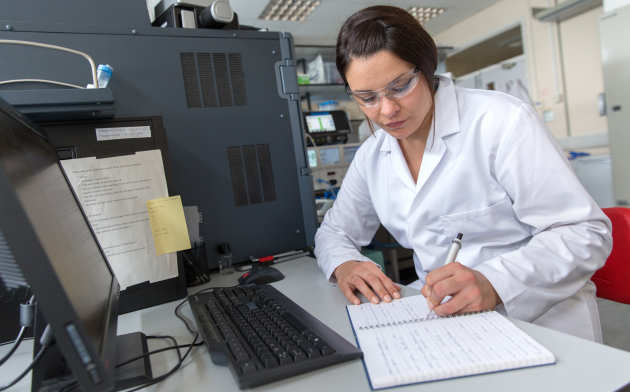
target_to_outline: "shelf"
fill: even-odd
[[[535,18],[544,22],[560,22],[574,17],[602,5],[602,0],[568,0],[554,7],[546,8],[533,8],[532,12]]]
[[[333,87],[337,87],[341,88],[345,87],[345,84],[339,83],[314,83],[312,84],[299,84],[298,86],[301,88],[314,88]]]
[[[8,90],[0,92],[0,96],[24,115],[35,121],[54,121],[72,119],[110,118],[114,116],[114,98],[111,90],[106,88],[90,89],[50,88],[50,89],[18,90]]]

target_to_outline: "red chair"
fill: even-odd
[[[621,207],[603,208],[604,213],[609,217],[612,223],[612,228],[613,246],[612,251],[604,266],[597,271],[591,278],[597,287],[596,296],[625,304],[630,304],[630,209]]]

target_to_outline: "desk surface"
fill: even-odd
[[[531,324],[515,320],[515,324],[554,353],[558,361],[555,365],[509,371],[413,385],[395,389],[402,391],[506,391],[535,391],[560,390],[583,391],[613,391],[630,382],[630,352],[619,350]],[[352,343],[356,344],[345,310],[346,300],[338,289],[326,281],[312,258],[302,258],[275,266],[286,275],[286,279],[272,284],[278,289]],[[355,360],[256,388],[255,391],[319,391],[323,388],[328,391],[370,391],[362,361]],[[201,346],[193,351],[181,369],[166,380],[147,390],[166,391],[180,390],[191,391],[238,391],[237,386],[228,368],[216,366],[212,363],[205,347]],[[192,337],[181,322],[172,315],[177,301],[119,316],[119,334],[140,330],[151,335],[167,334],[176,337],[181,344],[191,341]],[[24,368],[30,361],[32,342],[24,343],[13,358],[0,369],[0,385],[4,385]],[[154,375],[162,374],[175,364],[177,359],[173,351],[152,356]],[[209,286],[228,286],[234,284],[239,274],[235,273],[228,275],[213,275]],[[29,391],[30,380],[29,376],[11,390]],[[150,350],[166,343],[151,341]],[[182,312],[192,320],[191,313],[187,305]],[[1,347],[0,356],[7,348]]]

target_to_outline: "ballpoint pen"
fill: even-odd
[[[444,265],[446,265],[452,262],[456,259],[458,253],[462,245],[463,233],[458,233],[456,237],[452,241],[448,251],[447,256],[445,260]],[[427,316],[432,315],[430,314],[436,315],[432,308]],[[451,298],[447,296],[444,299]]]
[[[444,264],[445,265],[454,261],[456,260],[457,254],[460,249],[462,245],[462,241],[463,235],[462,233],[458,233],[456,237],[452,241],[445,261]]]

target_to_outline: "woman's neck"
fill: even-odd
[[[434,105],[432,103],[431,107],[417,131],[414,132],[405,139],[399,140],[399,144],[403,150],[403,151],[411,153],[410,155],[416,155],[419,153],[421,154],[424,150],[427,142],[431,127],[433,118],[434,109]]]

